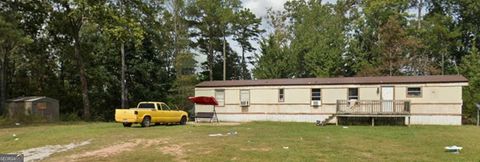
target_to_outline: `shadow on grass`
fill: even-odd
[[[180,127],[185,126],[187,125],[173,124],[159,124],[151,125],[148,127],[142,127],[141,125],[137,124],[135,125],[130,126],[132,127],[124,127],[127,128],[144,128],[144,129],[152,127],[176,127],[174,126]]]

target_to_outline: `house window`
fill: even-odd
[[[420,87],[408,87],[407,90],[407,97],[420,97],[422,96],[422,92]]]
[[[250,91],[248,90],[240,90],[240,101],[243,102],[249,102],[250,98]]]
[[[225,104],[225,90],[215,90],[215,97],[218,103],[218,106],[224,106]]]
[[[358,93],[358,88],[348,88],[348,100],[358,100],[359,96]]]
[[[311,92],[311,100],[314,101],[321,101],[321,89],[312,89]]]
[[[279,102],[284,102],[285,98],[284,89],[279,89]]]

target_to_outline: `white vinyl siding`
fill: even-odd
[[[224,106],[225,104],[225,90],[221,89],[223,90],[215,90],[215,97],[219,105],[217,106]]]

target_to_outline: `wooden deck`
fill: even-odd
[[[394,116],[403,115],[410,115],[410,101],[406,100],[349,100],[337,100],[337,115],[355,115],[359,116],[374,115],[379,115],[386,116],[390,115]]]
[[[337,109],[336,113],[337,121],[338,126],[338,120],[342,117],[361,117],[370,118],[372,126],[376,125],[375,124],[375,118],[379,118],[390,117],[394,118],[397,117],[405,117],[405,124],[410,125],[410,100],[337,100],[337,105],[336,103]]]

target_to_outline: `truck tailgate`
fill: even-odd
[[[116,109],[115,112],[115,121],[118,122],[138,122],[137,119],[137,114],[135,114],[135,110],[127,109]]]

